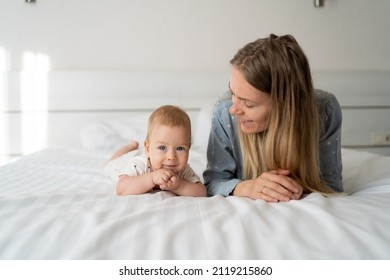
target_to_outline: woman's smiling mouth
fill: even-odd
[[[251,120],[240,119],[240,123],[245,126],[248,124],[254,122]]]

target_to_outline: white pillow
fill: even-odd
[[[193,147],[198,150],[205,154],[206,154],[207,147],[208,143],[209,135],[211,127],[211,119],[214,106],[214,104],[207,104],[202,107],[196,120],[195,129],[192,133],[193,137]]]
[[[85,149],[97,151],[113,152],[127,144],[133,139],[139,142],[140,149],[142,150],[147,130],[147,123],[150,113],[146,112],[124,118],[99,121],[93,122],[83,127],[80,132],[80,140],[82,145]],[[211,118],[214,104],[206,104],[200,110],[193,128],[192,135],[192,147],[204,154],[206,154],[206,152],[211,124]]]
[[[129,143],[133,139],[138,141],[140,145],[140,149],[142,149],[147,129],[147,121],[150,113],[143,114],[135,115],[127,118],[99,121],[91,123],[83,127],[80,132],[80,140],[83,147],[89,150],[112,152]]]

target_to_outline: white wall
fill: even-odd
[[[313,0],[36,0],[36,4],[26,4],[24,0],[0,0],[0,49],[5,55],[7,62],[1,62],[6,70],[19,70],[23,68],[23,54],[30,52],[48,55],[51,70],[81,70],[198,69],[227,69],[229,60],[239,47],[252,40],[273,33],[279,34],[290,33],[296,37],[306,52],[314,70],[390,70],[390,36],[388,36],[390,28],[390,0],[324,0],[324,8],[315,8]]]

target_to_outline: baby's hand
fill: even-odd
[[[152,176],[153,184],[161,186],[166,184],[170,181],[171,177],[175,175],[173,172],[173,171],[166,169],[160,169],[152,172]]]
[[[173,174],[167,183],[159,185],[162,190],[173,190],[177,189],[180,185],[181,181],[180,178]]]

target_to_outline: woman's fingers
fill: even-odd
[[[299,194],[302,188],[291,178],[285,175],[281,175],[278,171],[273,171],[269,172],[266,172],[262,174],[257,178],[256,183],[256,191],[259,197],[265,197],[268,202],[270,198],[275,199],[279,201],[288,201],[291,199],[297,199],[297,194]],[[287,174],[287,170],[280,173]]]
[[[295,193],[299,191],[299,186],[292,178],[282,174],[276,174],[272,172],[266,172],[259,176],[263,176],[263,178],[271,182],[276,183],[275,187],[280,186],[285,189],[293,193]]]

